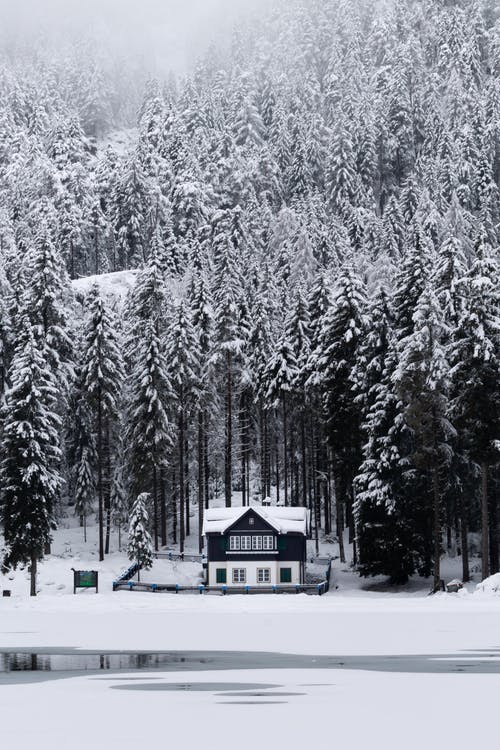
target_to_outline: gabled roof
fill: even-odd
[[[203,526],[203,535],[214,533],[223,534],[249,511],[253,511],[272,527],[280,534],[295,533],[306,535],[309,527],[309,512],[305,507],[252,506],[248,507],[214,508],[205,510]]]

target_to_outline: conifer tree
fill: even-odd
[[[99,530],[99,559],[103,561],[105,552],[109,550],[109,542],[111,519],[110,487],[112,478],[112,443],[117,419],[124,373],[119,340],[118,340],[116,322],[102,297],[96,283],[90,291],[86,304],[87,314],[85,322],[81,357],[80,361],[82,390],[86,395],[88,409],[95,437]],[[104,537],[105,511],[106,513],[106,545]]]
[[[59,438],[60,420],[56,412],[57,398],[57,385],[45,352],[41,348],[28,317],[24,315],[20,323],[20,330],[18,342],[9,373],[10,387],[6,395],[5,414],[2,437],[3,453],[1,465],[1,513],[6,551],[3,563],[4,568],[15,568],[20,565],[29,565],[31,574],[30,593],[32,597],[36,595],[37,564],[43,557],[46,546],[50,544],[55,524],[55,506],[61,489],[61,477],[59,469],[61,454]]]
[[[127,402],[127,422],[126,426],[128,467],[131,494],[151,492],[153,504],[153,533],[155,550],[159,549],[160,495],[160,472],[166,465],[168,455],[172,442],[170,417],[173,397],[172,389],[166,367],[164,351],[152,319],[143,330],[143,337],[137,348],[128,377]]]
[[[191,319],[189,309],[184,301],[181,301],[177,309],[173,323],[168,336],[166,347],[166,359],[170,382],[176,397],[175,401],[177,414],[179,470],[180,528],[180,551],[183,552],[186,532],[190,533],[185,521],[189,522],[189,509],[186,505],[185,477],[186,471],[185,454],[188,437],[188,419],[196,405],[199,380],[199,358],[198,343]]]
[[[138,581],[140,581],[140,569],[149,570],[153,564],[153,548],[151,536],[148,530],[149,515],[147,509],[150,498],[149,493],[140,493],[132,505],[128,536],[128,556],[130,560],[136,562],[138,567],[137,570]]]
[[[487,577],[490,571],[490,526],[489,522],[490,500],[489,475],[490,467],[498,462],[498,427],[500,420],[500,354],[498,274],[498,265],[489,246],[480,238],[477,249],[477,257],[465,279],[465,306],[461,314],[455,334],[450,344],[450,356],[452,364],[453,400],[453,420],[464,448],[471,459],[479,467],[481,504],[482,558],[482,578]]]
[[[443,323],[442,312],[435,296],[427,287],[420,297],[414,316],[414,329],[401,343],[400,361],[393,377],[404,408],[404,418],[413,435],[412,463],[426,473],[432,488],[431,497],[432,522],[434,591],[439,590],[441,576],[440,565],[442,546],[442,502],[443,490],[440,477],[443,467],[449,466],[452,454],[451,441],[455,432],[448,419],[449,369],[443,345]]]

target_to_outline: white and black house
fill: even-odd
[[[302,507],[251,506],[247,507],[217,508],[205,510],[203,530],[207,543],[207,586],[251,586],[296,585],[305,583],[306,543],[309,527],[309,511]]]

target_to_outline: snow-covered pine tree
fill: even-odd
[[[243,243],[240,231],[238,211],[220,211],[213,219],[212,250],[215,268],[214,285],[215,329],[214,355],[218,363],[224,384],[225,440],[225,469],[224,476],[226,508],[231,506],[233,471],[233,417],[234,381],[236,364],[241,357],[244,345],[239,324],[240,320],[239,309],[240,297],[242,293],[242,283],[236,259]]]
[[[198,397],[197,402],[198,420],[197,443],[198,489],[199,553],[203,548],[203,538],[202,534],[204,509],[208,508],[209,496],[208,488],[209,476],[208,445],[208,434],[210,417],[208,407],[213,394],[211,376],[212,376],[210,358],[213,342],[214,315],[212,302],[207,281],[202,271],[193,280],[190,292],[190,303],[193,327],[197,340],[198,360]]]
[[[74,494],[74,507],[75,515],[79,518],[84,534],[84,541],[87,542],[87,519],[92,510],[95,494],[95,476],[96,460],[94,438],[91,427],[91,421],[87,411],[85,396],[80,390],[74,402],[75,414],[73,425],[74,431],[71,436],[74,443],[72,452],[73,468],[72,482]]]
[[[366,303],[364,285],[352,267],[346,265],[337,281],[331,303],[321,320],[317,346],[311,353],[308,369],[311,373],[308,383],[319,388],[328,441],[333,454],[337,502],[345,505],[351,543],[355,538],[352,512],[353,504],[353,481],[361,461],[360,408],[353,399],[352,371],[357,359],[360,341],[365,329]]]
[[[363,441],[363,460],[355,479],[356,499],[354,508],[359,559],[358,566],[361,575],[387,575],[392,584],[404,584],[419,566],[420,561],[413,530],[415,525],[413,498],[405,489],[399,444],[407,430],[402,417],[400,402],[392,382],[397,360],[393,329],[393,314],[391,302],[382,288],[374,297],[369,307],[367,336],[361,343],[357,362],[353,370],[353,394],[362,411],[361,429]]]
[[[166,340],[165,360],[170,383],[175,394],[175,405],[177,413],[177,424],[179,475],[180,552],[184,551],[185,536],[189,534],[189,508],[186,504],[186,450],[189,434],[188,430],[189,418],[192,414],[197,402],[199,383],[200,362],[197,337],[193,327],[189,307],[183,299],[178,306]]]
[[[1,488],[1,515],[6,551],[3,563],[3,568],[15,568],[20,565],[29,565],[31,577],[30,590],[31,597],[36,595],[37,562],[43,558],[46,547],[50,543],[55,525],[55,506],[61,489],[61,478],[59,467],[61,456],[59,433],[60,421],[56,411],[58,391],[58,385],[45,352],[40,346],[39,340],[27,315],[23,315],[19,325],[18,342],[9,372],[10,387],[6,394],[4,423],[2,437]]]
[[[109,551],[111,516],[110,490],[112,478],[113,446],[122,390],[124,371],[116,320],[101,295],[97,283],[90,290],[86,303],[86,319],[84,325],[82,349],[80,360],[81,389],[85,396],[95,438],[96,458],[96,483],[98,499],[99,534],[99,559],[103,561],[105,552]],[[105,512],[106,514],[106,541],[104,537]]]
[[[498,428],[500,421],[500,303],[498,287],[499,271],[498,263],[490,246],[480,236],[476,250],[476,258],[464,280],[465,304],[449,347],[449,356],[452,366],[451,374],[453,387],[452,408],[453,421],[458,431],[460,443],[472,461],[479,467],[481,507],[482,553],[482,578],[487,577],[490,571],[490,529],[489,516],[493,501],[489,500],[490,490],[488,483],[490,467],[499,462]],[[493,550],[493,563],[498,560]],[[498,540],[494,536],[493,541],[498,546]]]
[[[159,547],[160,520],[165,525],[164,508],[160,508],[160,472],[166,465],[168,454],[172,446],[171,418],[174,396],[166,367],[164,350],[156,330],[155,321],[151,320],[145,327],[130,367],[127,380],[126,429],[126,450],[129,479],[129,489],[132,496],[147,491],[151,493],[153,504],[153,534],[155,550]]]
[[[432,290],[428,286],[422,293],[413,317],[413,331],[400,342],[400,359],[393,376],[397,392],[402,401],[405,421],[412,432],[413,440],[411,459],[414,466],[426,474],[431,490],[428,509],[432,519],[432,548],[434,591],[439,591],[441,575],[440,563],[442,547],[442,509],[443,489],[440,475],[449,466],[452,456],[451,441],[456,433],[448,418],[449,369],[443,344],[444,330],[442,311]]]
[[[276,345],[274,352],[271,356],[264,372],[265,394],[265,402],[268,409],[280,408],[281,414],[283,445],[283,475],[284,505],[288,506],[289,490],[289,468],[290,464],[289,447],[289,413],[292,406],[292,392],[295,386],[297,378],[297,361],[290,342],[284,333]]]
[[[140,581],[140,569],[149,570],[153,564],[153,548],[152,539],[148,529],[149,516],[147,507],[151,499],[149,493],[140,493],[132,505],[128,536],[128,546],[127,550],[129,559],[137,564],[137,580]]]
[[[71,296],[69,281],[62,259],[52,240],[50,230],[44,219],[37,228],[33,243],[25,257],[25,270],[27,287],[24,291],[23,307],[29,316],[33,326],[33,333],[39,338],[41,346],[45,349],[49,364],[57,377],[65,395],[72,377],[73,351],[70,334],[68,316],[68,307]],[[36,208],[36,213],[44,211],[41,205]]]

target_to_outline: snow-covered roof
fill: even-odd
[[[232,525],[251,509],[274,528],[279,534],[296,533],[307,534],[309,526],[309,512],[305,507],[255,506],[247,507],[215,508],[205,510],[203,526],[203,534],[212,533],[224,534]]]

